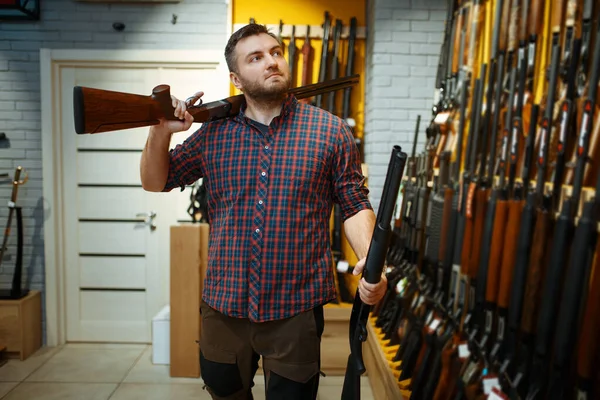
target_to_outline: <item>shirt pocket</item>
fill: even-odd
[[[311,191],[317,191],[322,190],[324,186],[328,184],[328,182],[326,178],[328,173],[325,161],[321,157],[309,155],[293,165],[293,169],[290,174],[293,185],[296,189],[307,189]]]

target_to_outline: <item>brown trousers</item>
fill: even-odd
[[[202,324],[200,344],[201,353],[200,358],[201,373],[207,389],[214,400],[231,399],[252,399],[251,390],[259,359],[262,355],[267,400],[315,400],[317,395],[320,367],[320,341],[324,326],[323,310],[322,306],[286,319],[259,323],[255,323],[245,319],[228,317],[213,309],[202,301],[201,306],[201,318]]]

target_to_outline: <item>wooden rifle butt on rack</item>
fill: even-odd
[[[500,275],[498,295],[498,306],[504,308],[508,307],[511,286],[516,256],[516,251],[522,213],[523,208],[525,204],[523,200],[510,200],[508,203],[508,218],[506,226],[505,235],[503,246],[502,266]]]
[[[498,299],[498,293],[502,261],[503,247],[506,229],[506,225],[509,208],[507,200],[498,200],[496,204],[496,213],[494,219],[494,231],[492,239],[488,270],[488,277],[486,286],[486,302],[496,304]]]
[[[553,226],[551,217],[548,211],[538,209],[536,212],[536,221],[533,235],[531,251],[527,276],[527,283],[525,290],[521,322],[521,330],[529,334],[535,334],[541,298],[542,283],[545,276],[545,267],[547,263],[547,250],[550,239],[549,236]]]
[[[469,274],[472,278],[478,275],[479,262],[480,258],[483,235],[483,231],[488,200],[491,190],[483,188],[478,190],[476,196],[475,220],[473,230],[473,238],[472,253],[469,262]]]

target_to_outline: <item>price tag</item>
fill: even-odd
[[[487,400],[509,400],[509,399],[502,391],[497,388],[494,387],[487,397]]]
[[[490,378],[485,378],[483,381],[483,386],[484,394],[490,395],[489,394],[493,392],[491,391],[495,388],[501,389],[500,388],[500,386],[499,381],[497,377],[488,377]]]
[[[349,268],[349,264],[348,262],[344,260],[340,260],[337,264],[337,271],[341,273],[345,273],[348,272]]]
[[[435,331],[440,324],[441,320],[437,318],[436,318],[430,323],[429,328],[431,331]]]
[[[462,359],[467,359],[470,355],[470,351],[467,343],[464,343],[459,345],[458,350],[459,358]]]

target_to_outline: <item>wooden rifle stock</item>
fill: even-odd
[[[530,39],[538,36],[540,32],[543,25],[544,7],[546,2],[543,0],[531,0],[530,9],[527,26],[528,30],[528,35]]]
[[[513,275],[517,251],[522,212],[524,205],[524,201],[520,200],[509,200],[507,205],[508,209],[508,217],[503,244],[503,252],[498,291],[498,313],[499,323],[498,330],[504,329],[504,332],[499,332],[498,337],[503,339],[506,335],[507,322],[506,320],[508,313],[509,300],[513,279]],[[505,349],[504,347],[498,356],[503,358]]]
[[[154,88],[152,95],[148,96],[78,86],[74,87],[73,96],[75,129],[77,134],[90,134],[155,125],[159,123],[159,119],[175,120],[169,85],[159,85]],[[189,113],[194,117],[194,122],[206,122],[234,116],[239,113],[245,95],[237,95],[228,98],[188,108]],[[359,74],[353,76],[340,78],[330,81],[289,89],[288,93],[293,94],[299,99],[311,97],[317,94],[342,89],[357,84],[359,79]]]
[[[503,250],[503,242],[506,230],[506,221],[509,209],[507,201],[498,199],[496,203],[494,221],[494,229],[492,238],[486,286],[486,302],[492,307],[497,304],[498,298],[498,293],[501,270],[501,265]]]
[[[509,23],[506,22],[510,20],[511,4],[511,0],[503,0],[503,4],[502,15],[501,20],[498,46],[498,50],[501,52],[505,52],[507,49],[508,33],[509,27]]]
[[[310,36],[310,25],[307,25],[306,30],[307,28],[306,35],[301,51],[303,59],[302,80],[303,87],[312,83],[312,76],[313,74],[312,69],[314,56],[314,52],[311,45]]]
[[[541,284],[545,275],[545,269],[547,258],[547,240],[548,232],[552,230],[552,223],[548,209],[538,208],[536,211],[534,232],[533,235],[530,262],[527,273],[527,284],[525,290],[523,305],[521,324],[521,330],[526,333],[533,335],[535,331],[541,298]]]

